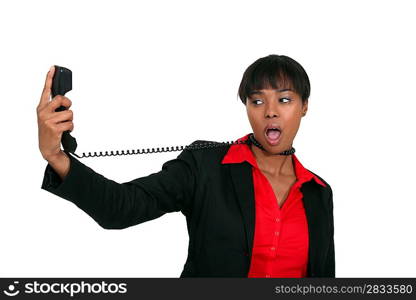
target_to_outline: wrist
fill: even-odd
[[[55,156],[54,156],[48,161],[51,166],[60,177],[63,181],[64,179],[68,173],[70,168],[70,158],[65,152],[61,151]]]
[[[45,159],[50,165],[54,164],[58,161],[62,161],[63,157],[67,155],[61,150],[56,154],[52,155],[50,155],[47,157],[45,157]]]

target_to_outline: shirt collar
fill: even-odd
[[[246,161],[256,168],[259,169],[255,158],[248,144],[232,144],[223,159],[221,164],[235,163],[241,163]],[[294,166],[297,179],[299,184],[309,181],[313,179],[319,184],[326,188],[326,184],[321,181],[317,176],[305,168],[303,166],[298,159],[295,154],[292,154],[292,159]],[[249,134],[247,134],[236,141],[244,141],[248,139]]]

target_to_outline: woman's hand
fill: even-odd
[[[68,130],[72,131],[74,127],[73,120],[73,111],[68,109],[60,112],[55,112],[56,109],[62,105],[69,109],[72,103],[67,97],[59,95],[55,96],[51,101],[49,101],[51,94],[52,79],[56,68],[53,65],[47,74],[43,91],[37,109],[38,128],[39,148],[42,155],[45,160],[50,161],[56,160],[58,158],[66,155],[61,149],[61,139],[63,132]]]

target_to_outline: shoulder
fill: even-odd
[[[318,185],[324,189],[330,198],[332,198],[332,188],[331,186],[326,180],[316,173],[308,169],[309,173],[310,172],[314,175],[326,185],[326,187],[322,187],[320,184],[316,184]]]
[[[198,170],[204,170],[204,172],[215,173],[219,172],[223,165],[221,163],[224,157],[227,153],[230,147],[232,142],[221,142],[205,140],[196,140],[189,144],[188,144],[182,152],[180,156],[185,157],[189,160],[192,160]]]
[[[324,179],[319,175],[316,173],[308,169],[309,173],[310,172],[323,182],[329,190],[332,190],[330,184]]]
[[[200,159],[206,158],[211,159],[216,159],[214,158],[221,159],[225,155],[230,147],[232,142],[222,142],[203,140],[196,140],[186,147],[190,151],[191,151],[194,156]]]

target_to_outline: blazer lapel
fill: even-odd
[[[254,240],[255,213],[254,190],[252,174],[252,166],[247,162],[240,163],[228,164],[229,167],[233,184],[235,193],[236,193],[238,201],[242,215],[244,224],[246,236],[247,246],[249,257],[251,257]]]
[[[320,264],[322,261],[322,255],[325,249],[327,249],[329,240],[326,238],[328,229],[326,225],[328,218],[322,205],[322,200],[320,196],[319,189],[317,188],[318,184],[313,180],[304,183],[301,187],[301,191],[303,195],[303,202],[308,223],[309,239],[309,255],[307,271],[307,277],[315,277]]]

